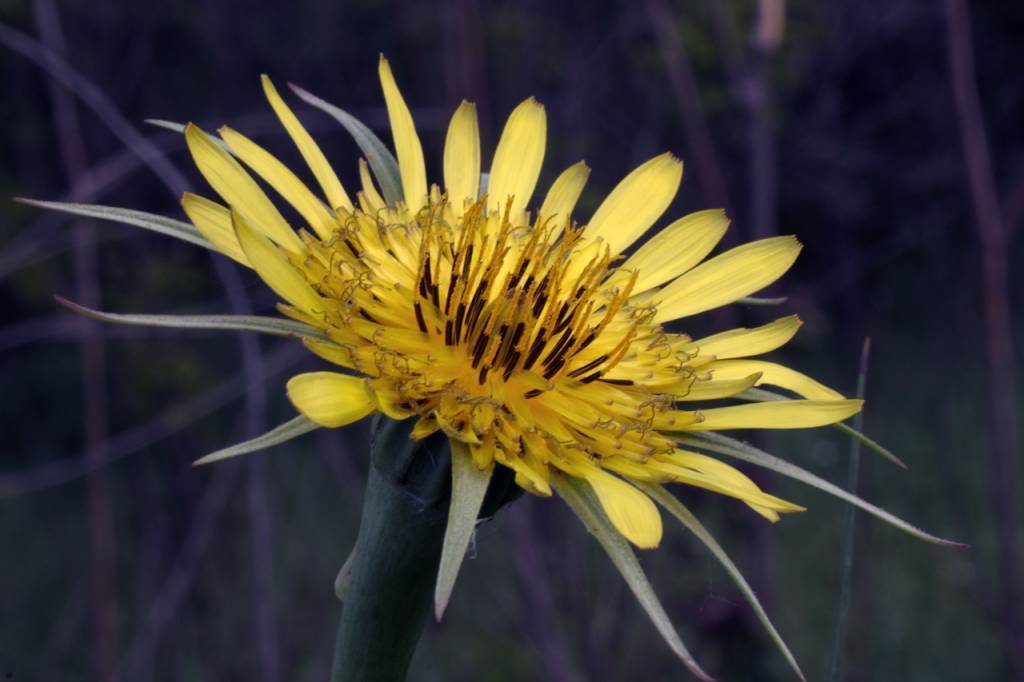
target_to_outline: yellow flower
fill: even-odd
[[[652,500],[634,484],[681,482],[740,499],[769,520],[803,508],[766,493],[741,472],[709,456],[680,447],[680,434],[742,428],[806,428],[839,422],[862,407],[794,370],[754,358],[786,344],[801,324],[793,315],[753,329],[736,329],[699,339],[667,331],[665,324],[731,303],[771,284],[793,264],[801,247],[794,237],[765,238],[707,258],[728,227],[728,219],[720,209],[697,212],[674,221],[626,258],[623,253],[657,222],[677,194],[683,164],[669,153],[654,157],[628,174],[587,220],[574,219],[573,211],[590,171],[582,161],[561,173],[539,202],[534,199],[546,147],[546,110],[531,98],[510,114],[488,170],[483,165],[475,107],[465,101],[453,115],[444,144],[443,186],[427,183],[423,147],[386,59],[379,69],[396,149],[401,200],[384,201],[365,162],[360,165],[361,191],[348,194],[319,148],[266,77],[262,81],[267,98],[319,184],[319,194],[260,146],[231,128],[220,128],[221,142],[190,124],[184,135],[197,166],[224,204],[186,193],[182,205],[197,229],[222,253],[253,269],[282,300],[280,312],[323,333],[302,340],[311,351],[345,371],[304,373],[288,381],[288,396],[301,413],[322,427],[340,427],[377,412],[396,419],[415,418],[414,439],[442,430],[484,472],[496,465],[513,469],[517,484],[537,495],[551,495],[553,476],[586,480],[615,528],[637,547],[655,547],[662,536],[661,518]],[[733,397],[763,383],[785,388],[803,398],[700,409],[701,402]],[[303,225],[296,231],[252,176],[267,183],[301,217]]]

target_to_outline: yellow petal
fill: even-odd
[[[592,239],[601,238],[608,244],[613,255],[620,253],[642,235],[665,211],[675,196],[682,178],[683,166],[681,161],[668,152],[648,160],[631,172],[619,183],[598,208],[584,231],[583,236]]]
[[[538,213],[541,222],[551,218],[552,240],[559,235],[570,218],[590,174],[590,169],[585,162],[580,161],[562,172],[551,186]]]
[[[223,254],[248,267],[249,263],[237,240],[232,224],[229,210],[217,203],[191,193],[185,192],[181,199],[182,206],[189,219],[203,235]]]
[[[353,354],[350,348],[341,346],[329,341],[320,341],[309,338],[303,338],[302,343],[312,352],[322,358],[340,366],[351,369],[355,368],[355,364]]]
[[[682,275],[657,293],[658,305],[655,321],[664,322],[695,314],[725,305],[764,288],[776,280],[792,266],[801,248],[801,244],[793,236],[782,236],[760,240],[742,245],[717,256]]]
[[[689,270],[701,262],[720,240],[729,226],[729,220],[723,209],[713,209],[701,211],[685,216],[666,227],[642,246],[622,264],[622,268],[636,270],[638,274],[633,293],[640,293],[676,277]]]
[[[239,158],[271,186],[290,204],[299,212],[310,227],[324,240],[329,239],[337,227],[334,217],[326,207],[291,170],[263,148],[245,136],[226,126],[219,130],[221,136]]]
[[[577,470],[595,492],[602,507],[615,528],[628,540],[638,547],[646,549],[658,547],[662,534],[662,523],[660,515],[652,500],[645,494],[625,481],[596,467],[589,466],[581,467]]]
[[[766,384],[781,387],[792,391],[806,398],[817,400],[843,400],[843,395],[799,372],[779,364],[764,361],[740,359],[714,361],[702,369],[712,372],[713,380],[731,380],[757,372],[761,375],[756,385]]]
[[[795,334],[802,324],[798,316],[792,315],[775,320],[768,324],[754,328],[737,328],[697,340],[685,349],[689,354],[697,352],[701,355],[712,355],[719,359],[737,358],[758,355],[772,351],[786,344]]]
[[[452,209],[458,218],[462,215],[467,202],[476,202],[479,191],[481,161],[479,128],[475,104],[463,100],[452,117],[448,130],[445,143],[443,167],[445,186]]]
[[[364,211],[372,214],[386,206],[385,202],[377,190],[370,172],[367,162],[362,157],[359,161],[359,170],[362,187],[363,198],[368,205],[369,211]]]
[[[427,198],[427,183],[423,150],[411,114],[397,86],[388,61],[381,55],[379,63],[379,73],[388,113],[402,182],[405,201],[407,208],[414,213],[424,206]]]
[[[840,422],[859,412],[863,404],[863,400],[781,400],[769,402],[755,403],[701,410],[704,420],[685,428],[696,431],[751,428],[780,429],[811,428]]]
[[[268,286],[286,301],[307,313],[323,313],[324,307],[323,301],[307,282],[304,276],[292,265],[287,256],[268,239],[251,228],[247,219],[233,209],[232,214],[233,226],[239,243],[248,261]]]
[[[293,112],[280,96],[267,75],[262,75],[261,79],[264,92],[273,109],[317,180],[332,209],[343,208],[349,211],[353,210],[353,205],[337,176],[319,147],[299,121]]]
[[[778,520],[778,512],[787,513],[805,511],[804,507],[789,502],[764,492],[748,477],[730,465],[702,454],[682,450],[678,450],[664,459],[677,467],[666,471],[674,471],[678,477],[676,481],[699,487],[742,500],[761,515],[774,522]]]
[[[546,145],[546,114],[543,106],[530,97],[515,108],[508,118],[495,152],[488,183],[488,209],[503,215],[508,199],[512,197],[510,217],[514,224],[522,221],[522,215],[534,191],[540,172]]]
[[[200,172],[213,188],[232,209],[243,212],[254,228],[272,239],[284,248],[296,254],[305,248],[301,241],[269,199],[239,163],[207,134],[193,124],[189,124],[185,131],[186,143]]]
[[[294,406],[304,415],[319,425],[330,428],[340,427],[359,420],[373,412],[376,406],[366,387],[364,379],[358,377],[329,372],[314,372],[297,375],[288,381],[287,394]]]
[[[693,401],[719,399],[735,396],[740,394],[756,385],[761,377],[761,373],[752,373],[752,374],[735,378],[731,375],[720,379],[716,376],[713,380],[690,380],[658,389],[659,392],[673,394],[676,401]]]

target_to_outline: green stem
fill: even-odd
[[[337,639],[331,679],[335,682],[399,682],[404,679],[429,611],[446,525],[446,513],[426,508],[408,492],[386,478],[375,468],[371,466],[351,578],[346,594]]]
[[[399,421],[379,419],[371,449],[371,463],[358,537],[355,545],[336,642],[331,681],[336,682],[400,682],[404,680],[431,605],[447,523],[452,481],[451,452],[447,438],[441,432],[420,442],[409,439],[414,420]],[[480,512],[480,518],[486,520],[522,494],[511,469],[501,467],[493,475]]]

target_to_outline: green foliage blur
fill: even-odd
[[[949,73],[943,3],[897,0],[877,6],[845,0],[773,2],[564,2],[457,0],[410,2],[299,0],[293,3],[0,1],[0,433],[0,675],[13,680],[323,680],[328,676],[339,606],[331,584],[355,539],[367,462],[368,425],[312,434],[275,450],[197,470],[193,459],[292,417],[282,391],[288,375],[324,366],[296,344],[275,339],[91,325],[55,305],[52,296],[95,296],[103,309],[119,312],[271,312],[274,301],[250,272],[182,243],[121,225],[91,224],[13,203],[15,196],[95,202],[182,217],[175,186],[155,174],[117,135],[111,108],[165,153],[192,189],[210,195],[177,135],[144,124],[146,117],[231,126],[258,139],[296,169],[299,161],[261,96],[259,74],[296,83],[355,114],[390,141],[375,71],[379,52],[387,55],[417,121],[431,177],[439,178],[446,120],[463,98],[478,102],[486,158],[514,104],[533,94],[547,107],[550,137],[541,188],[582,157],[594,169],[579,212],[585,217],[626,172],[656,153],[671,150],[687,162],[683,188],[666,218],[724,203],[733,220],[727,245],[771,234],[796,234],[806,246],[796,266],[769,294],[789,296],[781,308],[741,307],[688,320],[677,329],[695,335],[799,312],[806,325],[779,359],[852,394],[862,340],[872,337],[864,429],[910,465],[905,472],[864,451],[859,493],[936,534],[972,543],[964,553],[928,546],[859,514],[844,674],[847,680],[1007,680],[1024,673],[1001,613],[1006,587],[996,520],[1021,528],[1020,504],[1008,520],[994,512],[985,276]],[[596,544],[560,501],[526,497],[480,529],[443,624],[428,625],[410,680],[549,681],[687,679]],[[677,490],[742,567],[811,680],[825,679],[835,624],[845,506],[800,484],[746,468],[768,491],[810,508],[773,526],[734,501],[695,489]],[[667,518],[663,546],[641,557],[664,604],[703,667],[722,680],[787,680],[793,677],[730,580],[701,546]],[[975,70],[1011,267],[1024,259],[1024,79],[1024,4],[971,2]],[[822,430],[762,437],[759,445],[844,485],[850,446],[837,432]],[[47,70],[12,48],[11,30],[56,52],[106,99],[99,109],[54,82]],[[358,184],[358,150],[332,120],[291,100],[349,187]],[[1024,278],[1010,276],[1010,338],[1024,339]],[[781,26],[763,25],[776,3],[785,9]],[[702,173],[718,167],[723,184]],[[776,31],[777,46],[757,28]]]

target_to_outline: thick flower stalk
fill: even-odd
[[[701,524],[663,486],[670,483],[691,485],[737,499],[770,521],[804,508],[761,490],[747,475],[711,455],[719,454],[767,467],[833,493],[925,540],[945,543],[793,465],[716,432],[735,429],[792,429],[838,424],[860,410],[861,404],[785,366],[759,358],[789,342],[802,323],[794,316],[696,339],[675,330],[690,317],[743,299],[771,284],[790,268],[802,247],[793,236],[758,240],[709,257],[730,223],[722,210],[704,210],[674,220],[637,248],[633,246],[657,223],[676,195],[684,167],[672,154],[657,155],[628,174],[586,218],[574,212],[590,171],[583,161],[564,170],[541,195],[537,191],[547,139],[545,109],[531,97],[509,116],[488,169],[484,168],[475,107],[464,101],[451,118],[443,149],[443,184],[428,184],[423,146],[386,60],[378,67],[398,159],[354,118],[299,89],[298,96],[331,114],[352,132],[369,160],[359,163],[360,190],[348,193],[322,152],[266,76],[262,79],[265,96],[317,182],[314,190],[258,143],[225,126],[216,138],[192,124],[182,128],[192,158],[218,198],[186,193],[181,203],[193,226],[128,210],[35,202],[46,207],[137,224],[211,247],[254,271],[280,297],[283,319],[125,316],[78,309],[102,319],[131,323],[239,329],[298,336],[309,350],[336,368],[293,376],[286,386],[299,417],[260,438],[207,456],[203,463],[273,445],[318,427],[337,428],[376,414],[409,422],[413,441],[444,434],[451,445],[452,495],[434,601],[440,618],[493,473],[500,470],[531,495],[561,495],[601,542],[662,634],[696,674],[705,676],[681,644],[628,547],[657,547],[664,530],[655,500],[707,544],[735,577],[794,668],[800,671],[740,575]],[[302,221],[293,226],[263,189],[262,180]],[[790,398],[757,388],[768,385],[788,391]],[[887,451],[840,425],[888,456]]]

